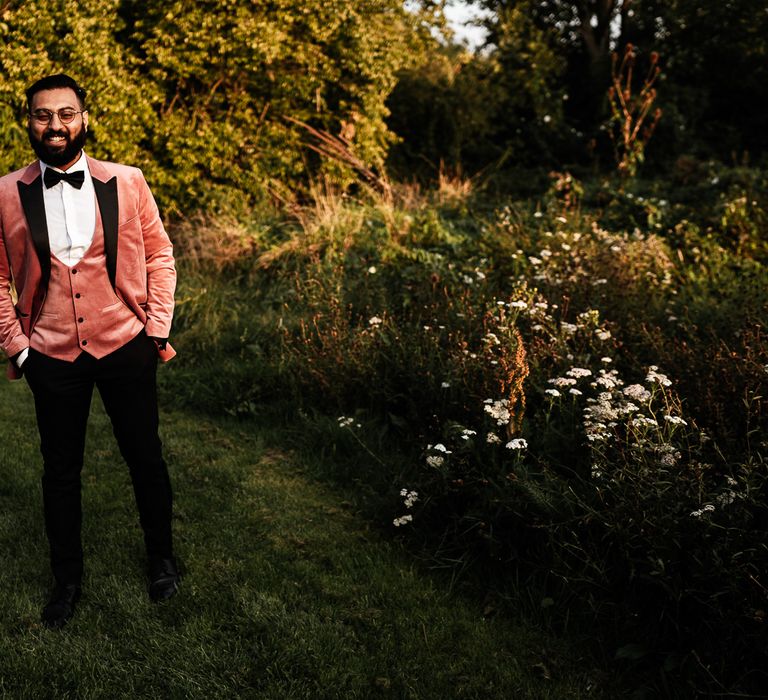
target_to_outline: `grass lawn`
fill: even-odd
[[[99,399],[94,399],[83,478],[86,574],[83,597],[75,617],[61,633],[42,628],[38,617],[50,586],[40,492],[40,461],[31,395],[24,382],[0,385],[0,554],[4,563],[0,570],[0,695],[15,698],[564,698],[613,696],[602,674],[569,642],[502,615],[484,619],[480,605],[449,592],[443,582],[418,568],[411,558],[360,518],[341,493],[309,479],[289,453],[271,448],[252,426],[177,412],[163,414],[162,432],[176,495],[175,528],[178,554],[186,575],[180,595],[165,605],[152,605],[146,594],[143,547],[127,471],[120,458]]]

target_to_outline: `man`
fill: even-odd
[[[83,463],[86,424],[94,385],[98,388],[123,457],[129,468],[149,561],[149,597],[156,602],[173,596],[180,579],[173,553],[171,529],[172,492],[158,434],[156,371],[158,356],[165,361],[175,354],[167,343],[172,318],[176,275],[171,243],[164,229],[154,199],[139,169],[89,158],[83,151],[88,125],[84,91],[70,76],[59,74],[42,78],[27,90],[29,141],[39,160],[0,179],[0,345],[9,357],[9,378],[25,376],[34,396],[43,462],[42,490],[46,531],[55,586],[41,617],[44,625],[58,629],[70,619],[80,596],[83,571],[80,474]]]

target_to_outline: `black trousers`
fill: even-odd
[[[44,468],[42,483],[46,531],[50,546],[51,566],[55,578],[60,584],[79,583],[83,572],[83,554],[81,540],[81,472],[83,464],[86,428],[94,385],[98,388],[121,453],[129,468],[148,556],[172,557],[171,515],[172,511],[172,491],[158,433],[158,415],[156,381],[157,352],[153,341],[143,332],[116,351],[98,360],[84,352],[73,362],[58,360],[31,350],[24,366],[24,372],[34,397]]]

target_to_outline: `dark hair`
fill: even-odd
[[[86,90],[81,87],[74,79],[65,74],[55,74],[44,77],[36,82],[26,90],[27,106],[30,107],[33,98],[35,94],[41,91],[62,88],[68,88],[73,90],[79,101],[81,109],[85,109]]]

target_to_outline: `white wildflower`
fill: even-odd
[[[561,329],[566,333],[570,335],[575,334],[578,329],[577,325],[565,322],[561,322]]]
[[[563,388],[575,385],[576,383],[576,379],[569,377],[558,377],[547,380],[548,382],[559,388]]]
[[[378,269],[374,266],[370,266],[368,269],[368,273],[371,274],[376,274],[377,270]]]
[[[339,427],[348,427],[354,423],[354,418],[350,417],[341,416],[337,419]]]
[[[368,320],[368,324],[373,327],[375,327],[381,324],[382,323],[382,319],[377,316],[373,316]]]
[[[405,489],[400,490],[400,496],[404,498],[404,504],[406,508],[412,508],[416,501],[418,501],[418,494],[416,491]]]
[[[639,416],[631,420],[630,425],[633,427],[657,427],[658,423],[655,419],[644,416]]]
[[[486,437],[486,442],[489,444],[497,444],[501,443],[501,439],[494,433],[489,432]]]
[[[609,364],[613,362],[612,358],[605,356],[600,359],[601,362],[605,364]]]
[[[507,449],[518,450],[525,449],[528,445],[526,440],[521,438],[517,438],[508,442],[505,446]]]
[[[599,340],[605,341],[612,337],[610,331],[606,330],[598,329],[595,333]]]
[[[408,523],[413,520],[413,516],[409,514],[393,519],[393,524],[395,527],[399,527]]]
[[[509,307],[512,308],[521,309],[525,309],[528,307],[528,303],[526,301],[520,300],[516,300],[518,301],[513,301],[509,303]]]
[[[715,506],[710,504],[706,504],[700,509],[694,511],[690,513],[690,517],[699,517],[705,513],[709,512],[713,512],[715,510]]]
[[[450,383],[445,381],[441,383],[441,388],[445,389],[450,388]]]
[[[467,440],[472,436],[477,434],[476,431],[469,429],[463,429],[461,435],[460,434],[461,439],[466,440]]]
[[[626,396],[641,403],[649,401],[651,397],[651,393],[640,384],[634,384],[624,388],[622,393]]]
[[[502,426],[508,424],[511,418],[511,415],[508,407],[510,402],[506,399],[502,399],[497,401],[493,401],[489,404],[485,401],[484,411],[497,421],[497,425]]]
[[[664,419],[668,422],[673,425],[680,425],[687,426],[687,422],[683,419],[677,416],[669,415],[664,415]]]
[[[442,466],[445,460],[442,456],[438,455],[429,455],[425,458],[428,465],[434,468],[438,468]]]
[[[567,375],[576,379],[584,377],[591,376],[592,374],[591,370],[584,368],[574,367],[566,372],[566,376]]]
[[[582,394],[583,393],[579,390],[575,388],[570,388],[569,391],[570,394],[574,396],[581,396]]]
[[[562,394],[559,393],[561,392],[556,389],[546,389],[544,393],[549,395],[553,397],[558,397]]]
[[[658,367],[654,365],[649,367],[648,372],[646,378],[646,382],[651,383],[656,383],[662,386],[669,386],[673,383],[667,377],[667,376],[658,372]]]

